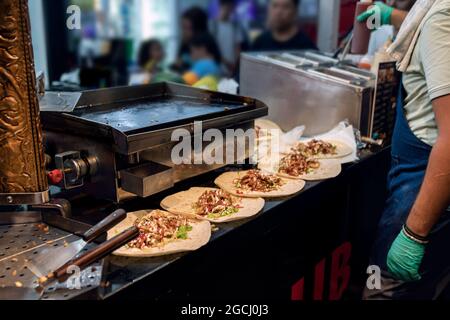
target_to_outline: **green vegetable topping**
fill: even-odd
[[[192,226],[186,225],[179,227],[177,233],[177,239],[181,239],[186,240],[188,237],[188,232],[192,231]]]
[[[235,208],[231,207],[219,213],[213,213],[208,215],[208,218],[211,219],[217,219],[223,217],[229,216],[238,212],[239,212],[239,208]]]

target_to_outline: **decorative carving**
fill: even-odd
[[[0,139],[0,193],[23,193],[44,192],[48,187],[45,172],[44,156],[42,144],[42,133],[39,115],[39,108],[35,86],[35,76],[28,7],[28,0],[0,0],[0,7]]]

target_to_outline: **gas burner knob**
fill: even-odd
[[[55,162],[58,169],[62,172],[63,176],[64,185],[65,189],[71,189],[83,186],[84,184],[84,178],[94,176],[98,171],[98,161],[96,157],[92,156],[85,157],[81,157],[80,152],[74,151],[69,152],[55,155]]]
[[[80,180],[88,176],[93,176],[97,173],[98,169],[97,160],[95,157],[87,157],[85,158],[73,159],[69,159],[64,162],[64,171],[67,177],[70,182],[75,183]]]

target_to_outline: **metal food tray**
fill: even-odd
[[[51,250],[72,242],[79,240],[80,238],[63,230],[40,223],[28,223],[30,224],[0,225],[0,295],[11,295],[8,299],[12,297],[26,300],[39,298],[32,293],[38,285],[38,280],[42,275],[38,265],[33,265],[33,260],[43,249]],[[101,263],[96,263],[80,273],[80,287],[76,289],[71,289],[69,281],[62,283],[55,283],[46,288],[42,295],[41,300],[65,300],[72,299],[96,289],[101,283],[103,267]],[[95,245],[89,244],[83,251],[91,248]],[[28,289],[31,293],[28,297],[27,291]],[[19,289],[19,293],[14,292]]]
[[[103,140],[112,144],[114,151],[126,155],[131,154],[169,142],[173,131],[177,129],[186,129],[192,133],[194,121],[202,121],[203,131],[212,128],[225,128],[241,122],[248,121],[268,115],[268,107],[255,99],[199,89],[171,83],[159,83],[159,84],[96,90],[83,92],[73,112],[49,112],[43,111],[41,115],[44,129],[53,131],[69,133]]]

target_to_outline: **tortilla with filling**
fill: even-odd
[[[278,171],[279,163],[284,155],[278,155],[271,158],[267,158],[260,161],[257,167],[261,170],[273,173],[283,178],[293,179],[297,180],[314,181],[330,179],[337,177],[342,171],[342,166],[338,160],[328,159],[316,160],[320,163],[320,167],[307,174],[296,176],[292,176]]]
[[[330,140],[320,140],[318,141],[323,141],[329,143],[330,143],[335,146],[336,146],[336,154],[323,154],[313,155],[312,157],[316,159],[337,159],[346,157],[352,154],[353,152],[352,148],[348,145],[340,141]],[[305,141],[307,142],[302,142],[300,143],[306,144],[310,141]],[[290,152],[292,152],[292,148],[289,152],[285,153],[286,154]],[[294,149],[297,145],[293,147]]]
[[[197,215],[194,206],[197,201],[206,191],[219,190],[215,188],[201,188],[195,187],[188,190],[166,197],[161,203],[161,207],[170,212],[181,214],[194,218],[207,220],[214,223],[222,223],[240,220],[252,217],[261,212],[264,207],[265,203],[264,199],[260,198],[240,198],[239,207],[240,205],[239,211],[230,215],[213,219]]]
[[[192,228],[192,230],[188,232],[188,239],[179,239],[168,242],[160,246],[141,249],[135,248],[129,248],[125,246],[115,251],[113,254],[117,256],[146,258],[174,254],[183,252],[194,251],[200,248],[209,242],[211,235],[211,225],[208,221],[202,220],[189,220],[189,224]],[[137,219],[139,219],[151,213],[153,210],[145,210],[126,214],[127,215],[126,219],[113,228],[108,233],[108,239],[112,238],[123,231],[133,226]],[[161,210],[154,210],[159,212],[164,212]]]
[[[215,180],[215,184],[224,190],[233,195],[242,197],[255,198],[271,198],[286,197],[297,193],[301,191],[305,186],[305,181],[301,180],[286,179],[282,178],[282,185],[276,190],[271,191],[267,192],[246,190],[236,187],[236,180],[244,177],[249,171],[244,171],[240,172],[229,172],[225,173],[220,176]]]

